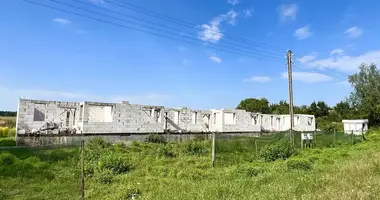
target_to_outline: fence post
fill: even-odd
[[[215,132],[212,132],[212,167],[214,167],[215,157]]]
[[[84,175],[84,140],[82,140],[81,143],[81,190],[82,200],[86,199],[85,198],[85,190],[84,192],[85,188]]]
[[[362,135],[363,140],[367,140],[366,139],[364,135],[364,130],[363,132],[364,127],[362,125],[362,131],[361,129]]]
[[[353,130],[351,132],[351,143],[353,144],[354,143]]]
[[[317,133],[315,129],[314,131],[314,136],[313,141],[314,139],[314,143],[313,147],[316,147],[317,145]]]
[[[334,127],[334,143],[336,143],[336,131]]]
[[[258,155],[257,139],[258,138],[255,138],[255,144],[256,158],[260,157]]]

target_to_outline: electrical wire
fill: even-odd
[[[102,23],[106,23],[112,25],[125,28],[128,29],[145,33],[162,37],[169,39],[178,41],[190,44],[199,45],[199,43],[187,41],[161,34],[160,34],[153,32],[144,30],[129,26],[108,21],[87,15],[74,12],[60,8],[55,7],[48,5],[35,2],[28,0],[22,0],[22,1],[37,5],[51,9],[56,10],[86,18],[97,21]],[[233,48],[223,45],[215,44],[215,46],[218,46],[223,47],[228,49],[224,49],[216,48],[217,47],[206,45],[201,45],[202,46],[208,48],[210,48],[216,50],[223,51],[239,55],[242,55],[254,57],[260,59],[268,60],[276,62],[280,62],[283,63],[283,60],[282,60],[278,58],[271,57],[273,58],[258,55],[253,53],[247,52],[240,49]],[[173,34],[173,33],[165,31],[166,30],[156,29],[155,27],[155,30],[159,30],[169,34]],[[97,14],[117,19],[117,18],[111,16],[105,15],[101,13],[97,13]],[[182,35],[174,34],[176,36],[183,37]],[[78,9],[86,10],[88,9],[79,8]],[[193,38],[192,38],[186,37],[193,40],[195,39]],[[65,3],[59,2],[63,5]],[[54,0],[49,0],[52,1],[57,2]],[[118,19],[123,21],[125,21],[122,19]],[[233,51],[229,50],[231,49],[235,51]],[[68,5],[71,6],[73,5]],[[89,11],[92,12],[94,11]]]
[[[128,2],[117,0],[112,1],[108,0],[104,0],[104,2],[105,2],[125,8],[131,10],[158,18],[183,26],[196,29],[203,30],[199,25],[172,17],[167,15],[161,14],[157,12],[144,8],[140,7]],[[215,34],[223,34],[224,37],[233,40],[241,42],[245,44],[249,43],[254,44],[260,47],[265,48],[282,53],[286,51],[287,50],[280,47],[254,41],[250,39],[247,39],[227,34],[226,34],[222,32],[211,30],[207,30],[214,33]],[[116,2],[123,4],[121,5],[114,2]]]
[[[190,33],[184,32],[183,30],[155,22],[151,21],[141,18],[124,13],[98,6],[78,0],[72,0],[72,1],[88,6],[103,10],[120,15],[126,17],[130,18],[156,26],[163,27],[176,31],[177,33],[170,33],[168,34],[173,34],[178,35],[179,32],[180,32],[186,35],[183,37],[189,38],[189,36],[194,36],[190,39],[192,40],[196,39],[198,42],[199,40],[195,38],[199,35],[194,35]],[[237,47],[242,50],[248,51],[257,50],[253,48],[255,47],[250,46],[250,47],[243,45],[241,45],[226,41],[222,42],[233,46],[232,49],[236,48],[234,47]],[[91,13],[95,14],[99,14],[98,12],[91,11],[87,9],[78,7],[70,4],[59,2],[61,1],[53,0],[48,0],[62,5],[63,5],[71,7],[78,9],[84,10]],[[148,26],[144,25],[131,21],[125,20],[121,20],[123,21],[129,23],[140,26],[146,27]],[[273,54],[267,55],[263,54],[259,54],[255,54],[274,58],[273,57]],[[157,30],[157,28],[149,27],[147,27],[153,29]],[[118,18],[117,17],[117,21],[122,19]],[[162,29],[159,29],[159,31],[163,31]],[[164,32],[168,32],[165,29]],[[101,15],[105,16],[103,15],[105,14],[100,14]],[[111,17],[114,18],[115,20],[115,17]]]

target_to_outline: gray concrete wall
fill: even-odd
[[[210,131],[227,133],[230,132],[259,132],[263,130],[272,132],[285,131],[290,128],[289,115],[278,115],[253,113],[242,110],[232,109],[193,110],[188,108],[166,108],[162,106],[157,106],[130,104],[128,102],[116,103],[90,102],[69,102],[47,101],[20,99],[17,120],[17,134],[24,134],[40,128],[47,122],[54,122],[59,124],[66,128],[75,129],[77,134],[84,133],[96,133],[100,134],[107,133],[162,133],[168,130],[175,132],[205,132]],[[295,124],[294,129],[302,131],[315,131],[315,118],[311,115],[295,115]],[[58,131],[53,131],[53,133],[58,133]]]
[[[79,117],[77,111],[79,107],[79,103],[73,102],[61,102],[51,101],[29,100],[25,100],[21,99],[19,103],[17,114],[17,128],[18,133],[22,133],[28,130],[38,129],[42,126],[48,121],[52,121],[63,125],[64,126],[74,126],[78,121]]]

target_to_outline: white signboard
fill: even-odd
[[[301,139],[303,140],[307,140],[307,135],[303,133],[301,135]]]
[[[313,135],[310,133],[308,133],[307,136],[308,139],[311,140],[313,139]]]

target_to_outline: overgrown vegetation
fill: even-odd
[[[352,145],[349,135],[337,134],[334,143],[334,134],[323,134],[317,135],[318,140],[316,148],[301,150],[298,142],[294,148],[285,142],[289,139],[282,133],[255,138],[229,138],[217,137],[216,159],[215,168],[211,168],[211,140],[195,140],[177,144],[167,143],[137,142],[127,145],[121,143],[111,144],[99,138],[87,142],[85,148],[85,173],[86,199],[129,199],[133,198],[148,199],[308,199],[378,199],[380,183],[380,131],[371,131],[366,141]],[[0,199],[78,199],[80,195],[80,148],[41,149],[0,149]],[[367,188],[365,193],[356,188]]]
[[[16,133],[16,129],[15,128],[1,127],[0,128],[0,137],[14,137]]]
[[[294,154],[296,150],[295,149],[289,142],[283,141],[279,141],[281,142],[276,142],[276,143],[265,146],[260,152],[260,157],[264,159],[267,163],[268,162],[274,161],[280,159],[285,160],[290,157]]]

